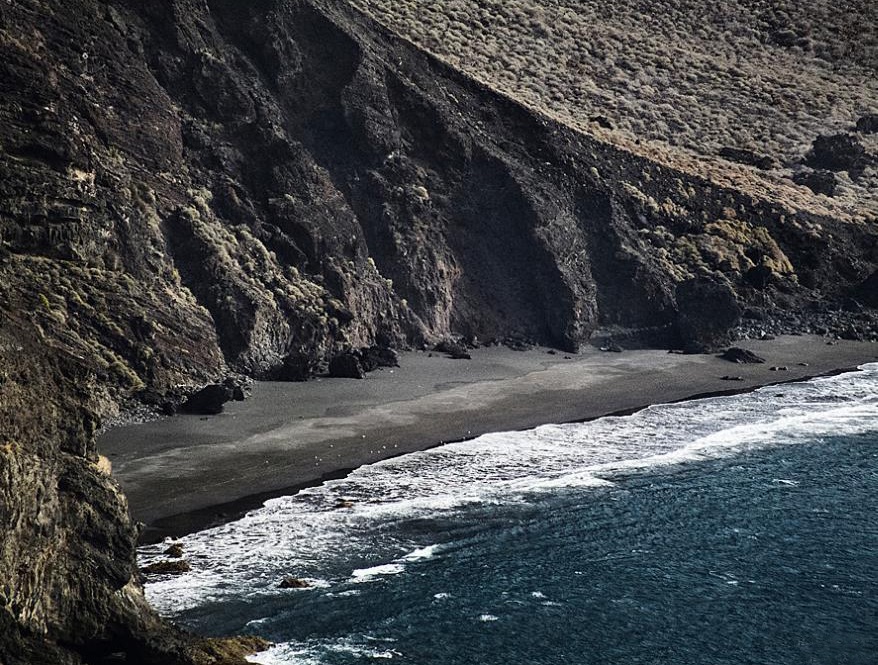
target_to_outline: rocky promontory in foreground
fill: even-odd
[[[868,340],[878,335],[878,229],[870,199],[858,184],[875,179],[876,99],[851,101],[844,133],[834,116],[801,150],[804,167],[765,176],[765,162],[736,145],[703,170],[616,134],[613,112],[587,127],[459,63],[372,3],[361,3],[371,14],[344,3],[295,0],[162,0],[154,2],[16,0],[0,5],[0,522],[0,660],[4,663],[235,663],[235,646],[197,643],[161,623],[143,599],[134,559],[137,530],[94,440],[101,423],[131,401],[151,404],[234,373],[264,379],[293,366],[305,378],[317,365],[352,347],[409,347],[450,337],[528,339],[571,351],[607,335],[624,345],[711,350],[741,333],[814,332]],[[846,51],[813,50],[800,58],[822,58],[853,87],[861,84]],[[874,38],[848,30],[846,40],[866,53],[874,52]],[[843,184],[839,200],[817,191],[828,188],[829,175]],[[791,36],[765,38],[766,53]]]

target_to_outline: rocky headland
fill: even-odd
[[[769,59],[782,69],[803,61],[815,76],[825,70],[855,91],[835,113],[792,123],[798,130],[762,151],[720,133],[710,160],[692,157],[698,130],[643,132],[630,113],[610,108],[587,122],[573,121],[576,105],[543,103],[445,48],[375,2],[337,3],[320,0],[160,0],[155,2],[14,0],[0,5],[0,520],[0,663],[237,663],[254,644],[203,642],[163,624],[143,599],[135,558],[136,526],[94,438],[104,422],[134,404],[173,410],[206,384],[224,385],[232,399],[249,378],[306,379],[324,366],[345,376],[389,351],[447,340],[537,342],[573,353],[588,343],[710,351],[740,337],[803,331],[858,340],[878,337],[878,226],[873,203],[876,155],[874,20],[845,27],[848,48],[825,47],[829,32],[806,39],[793,15],[747,27],[753,59],[738,66],[740,72]],[[792,106],[818,104],[766,77],[752,96],[775,93]],[[709,76],[683,88],[693,109],[713,98]],[[610,87],[598,77],[594,96],[578,91],[585,118]],[[749,140],[771,130],[756,108]],[[456,16],[457,2],[433,3],[440,19]],[[635,110],[652,99],[642,87],[628,91]],[[634,52],[642,45],[617,29],[618,48]],[[541,36],[549,59],[552,31]],[[695,112],[686,127],[704,126]],[[514,37],[522,28],[505,15]],[[564,77],[549,88],[563,92]]]

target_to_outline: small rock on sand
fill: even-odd
[[[730,347],[723,352],[719,357],[728,361],[740,364],[758,364],[765,363],[765,359],[746,349],[738,347]]]

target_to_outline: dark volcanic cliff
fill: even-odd
[[[722,341],[745,311],[745,324],[770,330],[826,327],[854,338],[876,336],[871,286],[878,263],[878,227],[860,214],[726,187],[668,168],[541,116],[454,70],[345,5],[317,1],[157,0],[153,2],[17,0],[0,5],[0,471],[0,606],[0,663],[95,663],[114,653],[125,662],[214,662],[158,622],[142,599],[135,571],[135,536],[124,501],[93,444],[98,423],[131,397],[152,401],[176,386],[203,383],[232,371],[267,376],[291,354],[317,360],[349,346],[417,344],[454,333],[483,337],[523,336],[575,351],[599,328],[631,343],[705,347]]]

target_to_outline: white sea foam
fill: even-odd
[[[402,564],[394,563],[370,567],[365,569],[358,569],[353,571],[351,581],[358,583],[368,582],[378,577],[398,574],[404,571],[405,567]]]
[[[453,556],[453,549],[435,541],[436,534],[415,535],[403,526],[422,520],[441,520],[455,515],[463,506],[489,508],[494,504],[526,503],[543,493],[565,488],[587,490],[611,485],[615,473],[727,456],[767,446],[788,445],[825,436],[854,434],[875,429],[878,422],[878,363],[855,373],[762,389],[753,393],[650,407],[630,416],[604,418],[585,423],[542,426],[529,431],[495,433],[362,467],[345,478],[270,501],[240,520],[181,539],[193,571],[148,584],[147,594],[164,614],[174,615],[191,608],[244,593],[256,600],[285,593],[276,586],[285,575],[324,580],[336,596],[346,593],[348,583],[370,581],[429,564],[431,556]],[[142,563],[160,560],[163,544],[141,549]],[[340,511],[335,507],[343,496],[353,506]],[[309,662],[305,660],[269,660],[265,663]]]

